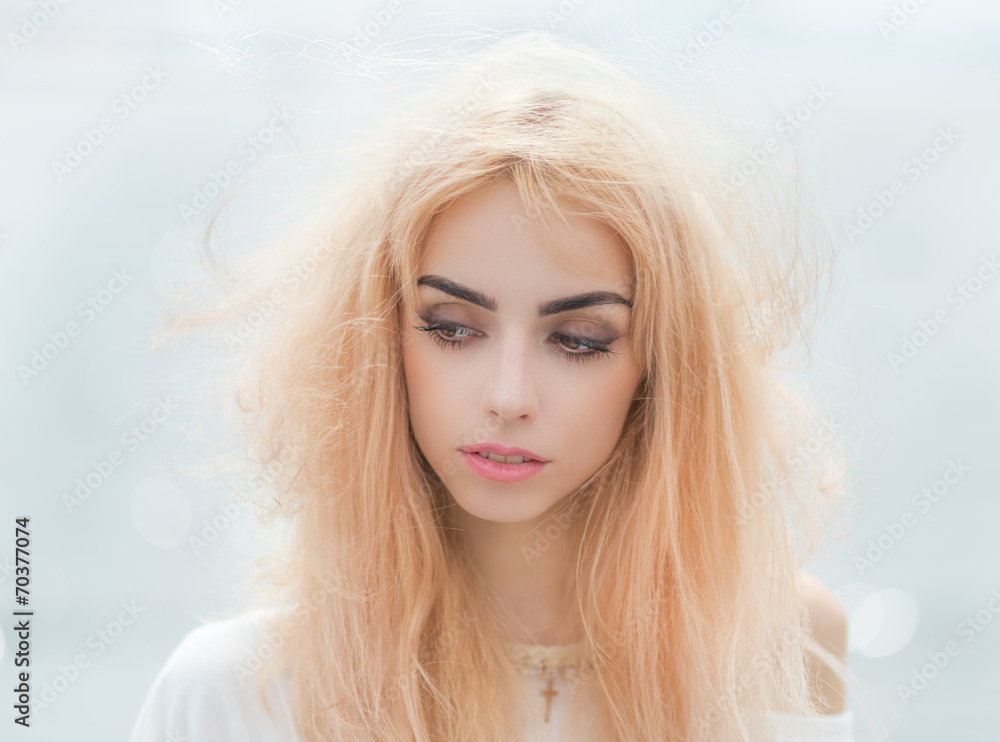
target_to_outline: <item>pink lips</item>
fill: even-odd
[[[460,450],[467,464],[477,473],[487,479],[507,483],[521,482],[537,474],[549,461],[529,451],[519,448],[509,448],[493,443],[484,443],[464,447]],[[519,456],[533,460],[524,462],[519,464],[499,462],[479,455],[478,451],[505,456]]]
[[[490,480],[508,483],[520,482],[533,476],[546,466],[548,462],[534,461],[528,461],[518,464],[500,462],[481,456],[477,453],[471,453],[462,451],[462,455],[466,462],[476,473]]]
[[[503,456],[520,456],[524,458],[529,458],[535,461],[545,462],[548,460],[539,455],[525,449],[514,447],[510,448],[494,443],[483,443],[462,447],[460,450],[464,452],[474,453],[478,452],[491,453]]]

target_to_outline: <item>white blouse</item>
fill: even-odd
[[[155,680],[141,708],[128,742],[170,742],[174,740],[225,742],[301,742],[292,722],[289,688],[284,678],[273,677],[267,693],[276,714],[270,716],[258,700],[252,677],[237,671],[248,667],[254,653],[269,645],[263,630],[268,610],[256,609],[231,618],[200,626],[189,632],[171,655]],[[555,742],[565,738],[567,704],[559,702],[587,687],[556,677],[550,681],[538,675],[522,675],[530,690],[539,697],[538,723],[528,730],[525,739],[534,742]],[[853,742],[851,710],[808,719],[784,714],[776,715],[779,733],[775,742]],[[536,656],[551,657],[565,648],[513,644],[508,646]],[[549,705],[550,721],[544,722],[545,699],[554,699]]]

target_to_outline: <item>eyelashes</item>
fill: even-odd
[[[617,355],[608,345],[587,338],[567,334],[557,333],[552,336],[556,343],[557,350],[570,361],[577,362],[585,362],[597,360],[612,355]],[[466,345],[471,338],[467,335],[460,339],[443,336],[441,332],[457,333],[471,330],[463,325],[447,322],[439,322],[421,326],[414,326],[416,330],[429,333],[429,338],[445,349],[459,350]],[[584,352],[569,350],[562,343],[565,342],[588,349]]]

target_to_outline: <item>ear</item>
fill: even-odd
[[[800,570],[799,582],[806,606],[810,631],[819,644],[842,660],[846,660],[847,638],[847,619],[846,612],[839,600],[827,586],[815,577]],[[818,712],[825,714],[841,713],[845,707],[845,696],[843,683],[831,669],[818,658],[810,655],[806,658],[808,672],[813,684],[813,691],[818,700]]]

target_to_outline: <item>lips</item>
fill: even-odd
[[[491,453],[502,456],[518,456],[540,462],[546,462],[549,460],[542,456],[524,448],[514,447],[507,447],[497,443],[490,442],[462,447],[460,450],[467,453]]]
[[[500,462],[488,457],[483,456],[476,452],[462,451],[462,457],[466,464],[477,474],[486,479],[507,484],[512,484],[524,481],[536,475],[546,467],[548,462],[544,462],[536,460],[527,460],[520,463],[512,463]]]

